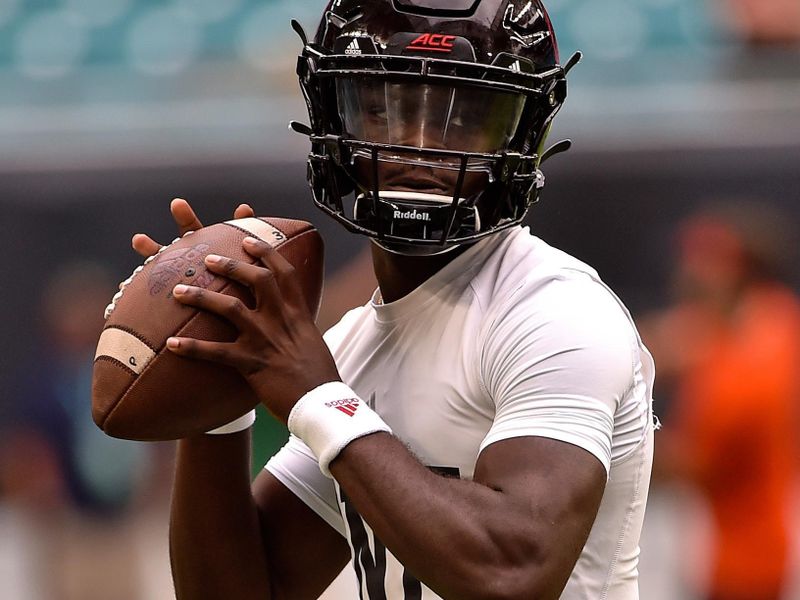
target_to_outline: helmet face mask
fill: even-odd
[[[522,24],[512,18],[522,10],[514,0],[478,0],[458,18],[429,14],[452,11],[409,0],[401,4],[392,0],[334,0],[327,9],[314,42],[306,43],[298,62],[298,73],[311,118],[308,178],[316,204],[352,231],[370,236],[384,248],[405,254],[437,254],[519,223],[544,184],[539,155],[549,125],[566,96],[565,72],[558,62],[554,37],[543,8]],[[502,18],[503,27],[492,26]],[[529,9],[539,2],[526,2]],[[523,29],[526,22],[535,28]]]

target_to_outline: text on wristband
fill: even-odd
[[[349,398],[324,403],[325,406],[336,409],[351,417],[354,415],[359,406],[360,402],[359,398]]]

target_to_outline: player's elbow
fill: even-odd
[[[557,589],[553,586],[553,582],[547,578],[543,572],[535,566],[519,566],[499,570],[492,578],[487,580],[483,589],[474,596],[477,598],[499,600],[557,600],[560,595],[562,586]]]
[[[554,570],[548,556],[543,553],[541,548],[532,548],[527,544],[528,552],[515,552],[510,556],[502,551],[496,551],[495,560],[484,561],[481,565],[472,565],[460,580],[461,590],[455,597],[488,600],[558,600],[565,583]]]

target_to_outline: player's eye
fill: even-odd
[[[384,105],[372,105],[367,107],[367,113],[369,117],[375,120],[387,120],[387,113],[386,109]]]

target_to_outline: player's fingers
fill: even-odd
[[[246,262],[228,257],[212,254],[210,254],[205,257],[204,261],[208,269],[213,272],[224,276],[240,283],[248,287],[253,288],[266,283],[270,280],[274,280],[274,276],[264,267],[258,264],[250,264]]]
[[[238,260],[213,254],[209,254],[205,259],[205,263],[209,270],[234,280],[250,288],[254,292],[258,306],[268,305],[271,309],[279,309],[282,303],[281,293],[273,273],[264,266],[251,264]]]
[[[249,308],[238,298],[224,294],[207,290],[199,287],[180,284],[173,287],[173,295],[179,302],[216,314],[230,322],[240,331],[247,328],[249,320]]]
[[[238,219],[254,217],[255,215],[254,211],[250,205],[243,203],[238,206],[234,211],[233,215],[235,219]]]
[[[134,250],[145,258],[155,255],[160,249],[162,246],[147,235],[139,233],[132,236],[131,244]]]
[[[296,307],[305,307],[305,301],[298,281],[296,277],[294,267],[276,250],[270,245],[256,238],[245,237],[243,247],[248,253],[257,258],[274,274],[283,298],[287,302]]]
[[[187,358],[202,360],[206,360],[240,369],[243,358],[236,350],[234,344],[194,339],[195,338],[173,337],[169,337],[166,343],[167,348],[174,353]]]
[[[203,225],[190,205],[185,199],[177,198],[170,203],[170,210],[172,214],[179,231],[180,237],[189,231],[194,231],[202,228]]]

